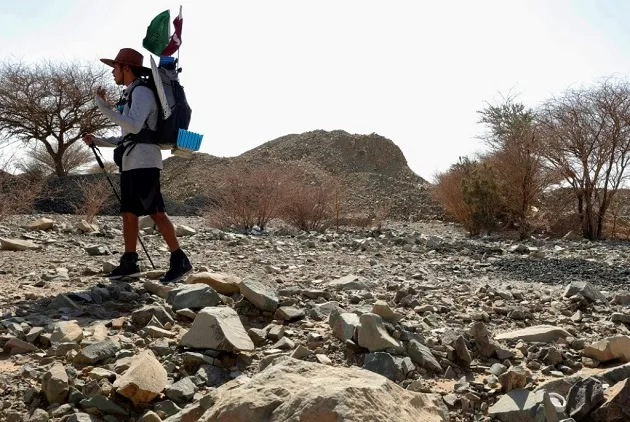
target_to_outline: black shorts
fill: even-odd
[[[134,214],[138,216],[149,215],[159,212],[165,212],[165,207],[160,188],[160,169],[156,168],[139,169],[129,170],[121,172],[121,206],[120,211]]]

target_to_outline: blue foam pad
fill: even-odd
[[[199,151],[203,137],[204,135],[181,129],[180,128],[179,132],[176,146],[181,149],[184,149],[192,151]]]

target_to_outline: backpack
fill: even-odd
[[[137,134],[129,134],[126,138],[141,143],[157,143],[161,149],[171,149],[176,146],[180,128],[187,130],[190,123],[192,111],[187,101],[183,86],[179,82],[178,75],[181,69],[177,69],[177,59],[168,62],[160,61],[159,67],[155,68],[153,59],[151,58],[152,66],[155,70],[146,77],[141,78],[139,83],[133,88],[128,97],[127,102],[131,108],[133,89],[138,86],[145,86],[151,89],[154,94],[158,107],[158,116],[157,127],[155,132],[145,127]],[[155,80],[154,71],[158,75],[159,81]],[[161,98],[160,87],[164,97]],[[166,109],[163,102],[167,104]]]

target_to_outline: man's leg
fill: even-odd
[[[175,228],[167,214],[164,212],[157,212],[151,215],[151,217],[156,224],[158,228],[169,248],[170,252],[173,252],[179,249],[179,243],[175,233]]]
[[[138,255],[136,251],[138,231],[138,216],[132,212],[134,208],[133,175],[128,172],[123,171],[121,175],[121,214],[123,222],[123,231],[124,247],[125,251],[120,260],[120,265],[110,273],[105,276],[111,279],[116,280],[129,277],[134,278],[139,277],[141,272],[138,263]]]
[[[138,216],[128,212],[122,212],[123,226],[123,232],[125,251],[127,253],[132,253],[136,252],[137,244],[137,240],[139,229]]]
[[[180,281],[182,278],[192,271],[193,267],[185,253],[181,249],[175,233],[175,228],[167,214],[161,211],[159,211],[150,215],[158,227],[171,252],[170,259],[170,268],[160,280],[163,283],[172,283]]]

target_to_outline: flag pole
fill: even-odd
[[[177,57],[178,67],[180,64],[180,52],[182,44],[181,39],[180,41],[180,45],[177,51]],[[183,20],[182,9],[182,5],[180,5],[179,14],[179,15]]]

